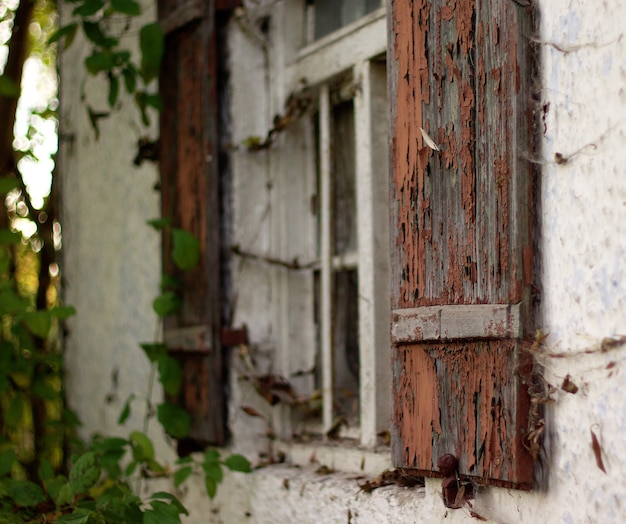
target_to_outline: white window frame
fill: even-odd
[[[319,164],[321,211],[321,251],[317,267],[321,274],[321,287],[322,425],[320,433],[324,436],[333,423],[332,344],[332,269],[346,265],[358,270],[360,374],[359,400],[360,412],[359,427],[341,431],[341,436],[356,439],[363,447],[372,448],[381,442],[380,433],[389,430],[391,397],[390,385],[388,191],[387,120],[385,67],[380,58],[386,54],[387,38],[385,6],[380,8],[355,22],[303,47],[302,43],[306,12],[305,2],[298,0],[284,0],[273,7],[273,32],[268,55],[270,59],[270,102],[275,114],[280,114],[289,95],[305,88],[314,94],[319,111]],[[272,250],[285,260],[309,261],[316,258],[316,216],[294,219],[294,191],[302,196],[301,203],[316,192],[315,142],[311,119],[304,118],[280,136],[270,152],[270,169],[277,187],[272,204],[278,215],[272,230]],[[352,260],[341,260],[331,255],[330,179],[331,173],[330,115],[331,108],[329,85],[332,80],[347,72],[354,80],[355,154],[358,252]],[[278,365],[274,367],[287,377],[314,365],[316,345],[313,323],[313,272],[278,269],[273,273],[273,295],[278,297],[274,323],[278,328]],[[288,439],[299,429],[293,427],[288,409],[279,410],[274,426],[281,437]]]

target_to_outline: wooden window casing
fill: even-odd
[[[531,52],[532,10],[510,0],[470,0],[452,3],[442,0],[391,0],[389,18],[389,72],[391,128],[392,365],[394,406],[392,432],[394,466],[412,468],[427,476],[436,476],[437,458],[450,452],[459,458],[461,474],[472,476],[480,483],[529,488],[532,482],[532,459],[525,445],[530,403],[526,385],[532,366],[530,356],[521,349],[522,342],[532,331],[534,169],[526,159],[532,148]],[[428,146],[421,129],[438,145],[440,152]]]
[[[183,390],[179,402],[192,416],[191,440],[217,445],[224,444],[226,436],[225,427],[224,372],[222,361],[221,328],[220,245],[220,211],[217,128],[217,56],[215,28],[215,0],[159,0],[159,20],[166,34],[160,88],[163,103],[160,126],[160,154],[162,214],[172,220],[172,225],[193,233],[200,242],[201,258],[199,266],[184,274],[178,273],[171,259],[171,238],[167,232],[163,236],[164,272],[180,279],[182,304],[179,311],[164,320],[164,342],[181,363],[183,371]]]

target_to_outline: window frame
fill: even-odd
[[[275,46],[268,55],[278,57],[271,65],[273,80],[270,95],[274,107],[283,108],[289,95],[304,91],[315,94],[313,104],[320,108],[320,171],[322,183],[321,208],[329,210],[330,145],[329,141],[330,85],[339,76],[347,74],[353,78],[354,100],[358,254],[355,261],[359,277],[360,417],[359,428],[343,428],[341,436],[355,439],[369,449],[381,443],[380,435],[389,430],[391,396],[390,385],[388,255],[388,177],[373,176],[388,167],[386,118],[381,120],[375,113],[386,115],[387,106],[381,90],[386,90],[386,71],[380,61],[387,49],[386,10],[384,6],[356,21],[310,44],[302,46],[302,35],[292,29],[305,21],[305,2],[289,1],[275,7],[276,22],[271,40]],[[276,319],[280,330],[278,355],[280,372],[288,377],[314,363],[290,352],[295,340],[289,326],[300,325],[300,339],[306,339],[315,352],[313,312],[305,307],[300,319],[294,318],[294,303],[301,302],[302,285],[292,285],[300,276],[280,271],[274,273],[274,287],[282,301]],[[293,174],[293,165],[301,166],[305,184],[310,192],[315,187],[315,143],[311,122],[304,118],[280,136],[270,152],[270,169],[280,181]],[[321,339],[323,366],[326,370],[332,368],[332,313],[329,301],[332,293],[329,277],[337,263],[327,248],[320,256],[318,269],[322,271],[322,301],[323,329]],[[274,230],[272,244],[279,247],[279,257],[288,261],[297,255],[301,261],[316,259],[314,241],[296,254],[283,226]],[[333,423],[332,376],[325,371],[323,382],[322,426],[309,425],[304,428],[325,435]],[[295,423],[288,409],[278,415],[277,427],[282,438],[289,439],[304,427]],[[279,192],[280,197],[273,201],[283,225],[294,221],[285,203],[288,194]],[[322,245],[330,245],[330,216],[322,215]],[[315,216],[303,229],[315,235]],[[373,126],[384,133],[372,133]],[[292,147],[294,141],[303,147]],[[374,159],[379,169],[373,168]]]

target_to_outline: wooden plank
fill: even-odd
[[[519,304],[505,305],[476,304],[470,305],[427,306],[416,308],[395,309],[392,313],[392,342],[396,344],[411,343],[418,341],[430,341],[472,339],[496,339],[517,338],[521,337],[521,308]]]
[[[167,34],[181,28],[195,20],[198,20],[202,18],[204,12],[204,8],[202,0],[185,0],[179,3],[173,10],[169,11],[167,15],[160,19],[159,22],[165,34]]]
[[[190,326],[192,327],[175,328],[169,329],[164,331],[164,342],[170,351],[179,351],[199,353],[210,353],[212,349],[213,334],[210,326]]]
[[[515,415],[529,410],[529,397],[525,389],[510,386],[517,383],[519,375],[528,377],[532,367],[530,355],[516,351],[516,341],[484,340],[417,344],[397,346],[394,350],[394,361],[401,365],[402,371],[394,381],[393,394],[397,403],[392,428],[394,464],[416,469],[420,474],[437,475],[436,461],[441,456],[450,452],[459,458],[461,474],[472,476],[482,484],[500,485],[528,489],[532,482],[532,462],[525,447],[523,438],[526,430],[526,419]]]
[[[528,430],[529,396],[523,381],[530,381],[530,357],[519,349],[519,339],[532,335],[534,180],[537,173],[526,159],[533,142],[532,51],[526,36],[533,33],[533,11],[508,0],[450,2],[446,0],[390,0],[388,50],[390,102],[391,168],[392,273],[391,280],[394,409],[392,430],[394,464],[436,476],[437,457],[449,452],[459,457],[461,473],[473,476],[478,482],[527,488],[531,484],[532,460],[521,439]],[[438,152],[423,142],[423,128],[439,147]]]
[[[221,340],[220,219],[217,118],[217,61],[214,19],[215,1],[159,0],[159,20],[172,31],[167,33],[160,85],[162,96],[160,155],[162,215],[172,220],[172,226],[192,233],[200,242],[200,261],[197,267],[183,273],[176,268],[171,257],[171,236],[167,230],[163,237],[163,270],[180,282],[181,307],[175,314],[164,319],[164,338],[179,350],[174,354],[181,360],[184,377],[182,404],[192,417],[191,439],[203,444],[223,445],[226,437],[225,420],[224,375]],[[184,25],[185,31],[173,30]]]

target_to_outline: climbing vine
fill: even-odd
[[[64,321],[76,313],[73,307],[62,304],[60,291],[61,269],[56,259],[62,243],[61,228],[55,208],[54,183],[42,203],[34,200],[21,168],[23,158],[42,162],[41,129],[45,122],[57,123],[57,104],[53,98],[46,106],[30,110],[25,137],[14,137],[13,126],[4,126],[0,141],[0,193],[6,204],[0,215],[0,522],[118,523],[177,523],[187,511],[173,492],[193,476],[202,476],[208,496],[214,497],[225,470],[250,472],[250,463],[237,453],[225,457],[212,448],[197,456],[181,458],[172,465],[160,460],[148,435],[149,422],[156,419],[171,438],[184,438],[190,433],[190,416],[174,401],[182,386],[181,367],[158,339],[140,345],[153,369],[146,394],[133,393],[126,401],[117,421],[122,427],[138,404],[143,406],[143,427],[123,437],[98,435],[86,444],[73,437],[80,420],[65,404],[63,396],[63,360],[61,346]],[[8,59],[0,68],[0,121],[15,122],[25,59],[35,54],[48,65],[53,65],[57,49],[67,49],[81,34],[88,47],[83,64],[86,76],[106,83],[108,110],[96,109],[86,89],[87,81],[81,83],[82,97],[95,137],[100,137],[99,122],[121,108],[125,99],[132,98],[142,125],[147,129],[161,105],[156,82],[164,49],[163,31],[156,22],[141,24],[142,10],[137,0],[67,0],[58,5],[46,0],[23,1],[0,5],[0,35],[8,50]],[[184,230],[171,227],[167,219],[155,219],[148,223],[159,231],[166,230],[172,239],[172,260],[182,272],[198,265],[201,246],[196,238]],[[171,279],[164,278],[161,292],[152,305],[158,322],[176,311],[181,302],[179,291]],[[140,497],[150,479],[170,479],[172,492],[158,491]],[[152,389],[158,380],[167,397],[156,405],[152,405]],[[64,11],[66,23],[57,28],[58,8]]]

